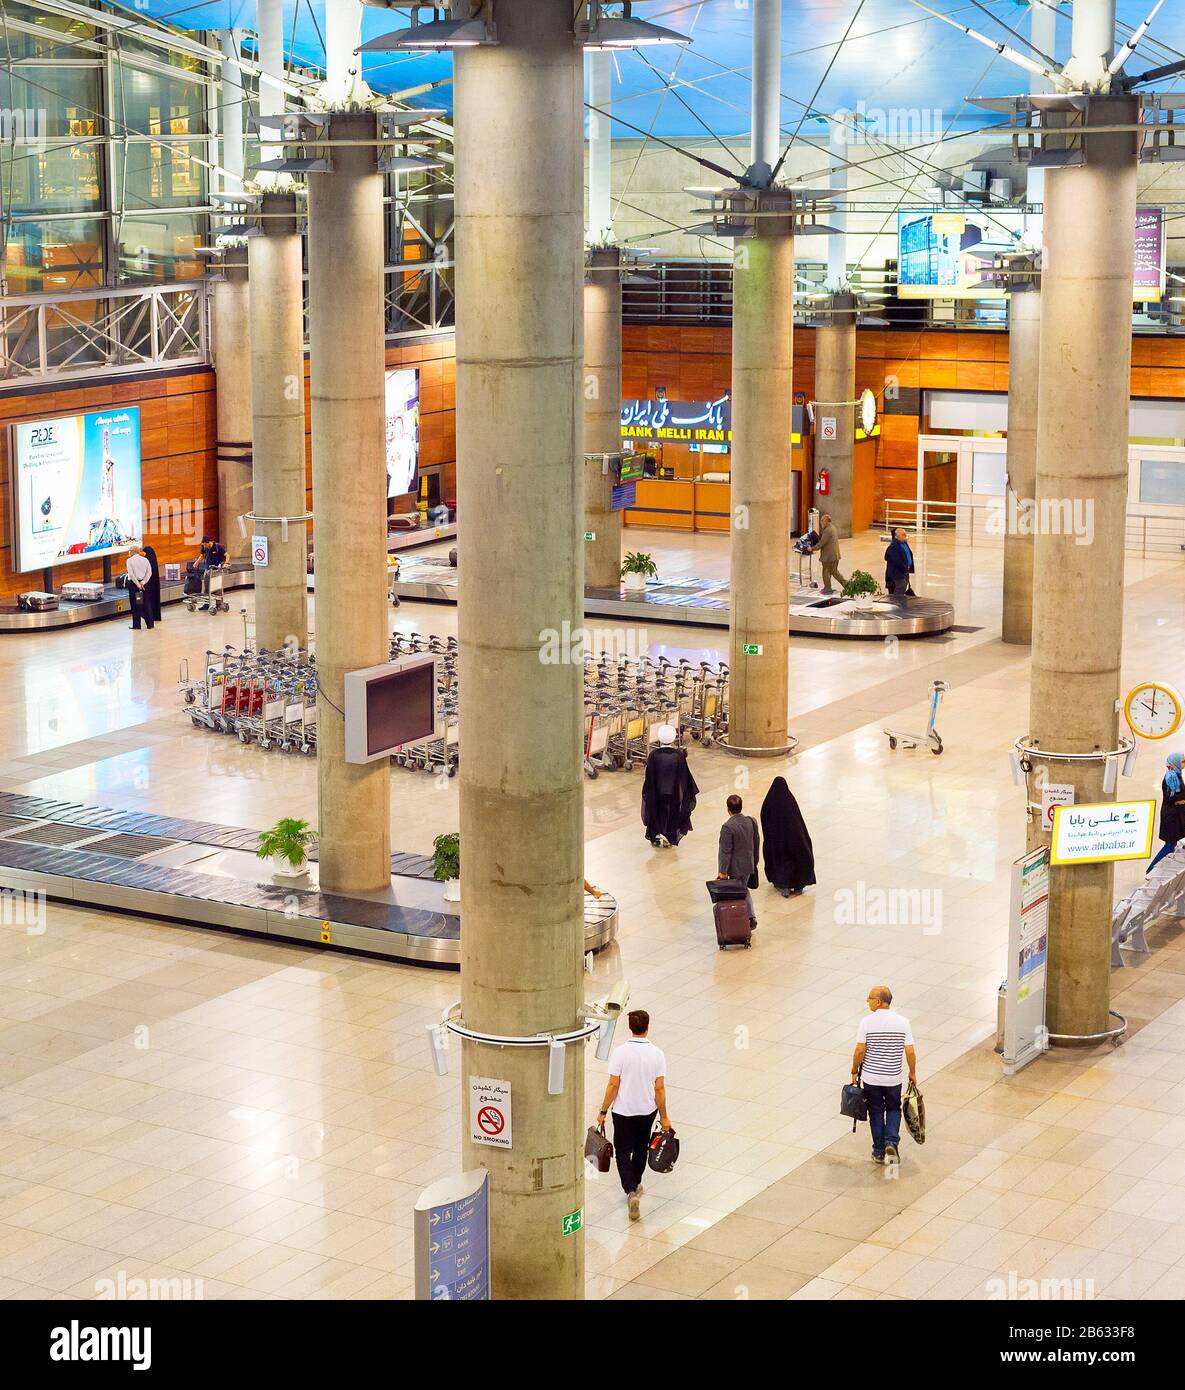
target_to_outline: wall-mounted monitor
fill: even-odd
[[[15,571],[29,572],[126,551],[140,537],[142,508],[140,412],[137,406],[118,406],[100,411],[13,424],[9,430],[11,529]]]
[[[344,678],[345,760],[351,763],[366,763],[387,757],[403,748],[437,737],[437,661],[433,655],[421,655],[346,673]]]
[[[385,371],[385,441],[388,482],[388,499],[415,492],[418,461],[420,400],[419,395],[419,370],[415,368],[403,368]]]

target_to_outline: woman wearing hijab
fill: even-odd
[[[884,558],[886,563],[886,586],[890,594],[899,598],[913,594],[909,576],[914,572],[914,561],[911,549],[907,542],[905,528],[895,528],[892,533],[893,537],[885,552]]]
[[[764,869],[767,879],[786,897],[800,893],[806,887],[815,883],[813,846],[798,804],[784,777],[778,776],[772,783],[763,803],[760,814]]]
[[[145,602],[153,622],[161,622],[161,585],[159,564],[156,553],[153,547],[145,545],[142,550],[151,567],[151,577],[145,588]]]
[[[1185,778],[1182,771],[1183,754],[1176,752],[1166,757],[1166,771],[1162,784],[1162,803],[1158,833],[1163,845],[1146,872],[1150,872],[1160,861],[1175,850],[1179,841],[1185,837]]]

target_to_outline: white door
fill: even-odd
[[[1007,442],[1003,439],[968,436],[920,435],[918,450],[917,524],[932,529],[953,528],[960,539],[978,539],[1001,535],[1001,529],[993,513],[1005,504]]]

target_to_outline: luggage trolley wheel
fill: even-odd
[[[237,732],[237,736],[241,744],[246,745],[249,740],[246,730],[240,729]]]
[[[936,756],[941,754],[943,751],[943,745],[940,737],[936,733],[934,736],[934,741],[931,750]]]
[[[895,750],[897,747],[897,739],[890,735],[889,740],[889,746],[891,750]]]

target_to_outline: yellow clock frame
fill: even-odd
[[[1183,712],[1182,697],[1176,689],[1158,681],[1145,681],[1139,683],[1130,690],[1125,700],[1124,713],[1128,726],[1138,737],[1153,741],[1157,741],[1170,737],[1176,733],[1182,722]],[[1131,717],[1131,707],[1138,694],[1149,689],[1157,690],[1164,694],[1176,709],[1176,717],[1172,726],[1165,733],[1151,735],[1140,733],[1136,728]]]

